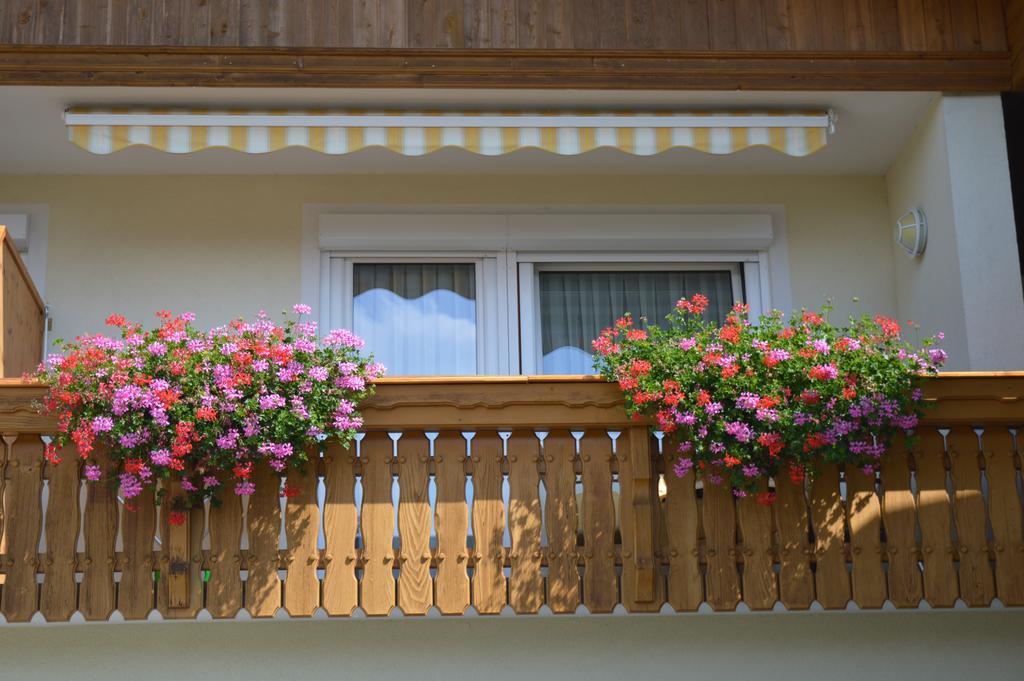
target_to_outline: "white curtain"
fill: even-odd
[[[354,304],[354,331],[366,341],[366,348],[388,368],[388,375],[451,375],[474,374],[477,370],[477,332],[475,264],[469,263],[394,264],[358,263],[353,266]]]
[[[638,326],[659,325],[681,297],[702,293],[710,299],[706,317],[721,323],[735,301],[731,273],[727,271],[604,271],[582,272],[542,271],[539,275],[543,370],[547,374],[593,374],[591,341],[623,314],[629,312]]]

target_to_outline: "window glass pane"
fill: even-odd
[[[387,367],[389,375],[456,375],[477,373],[476,267],[471,263],[381,264],[358,263],[353,265],[354,331],[366,341],[366,348]]]
[[[728,271],[606,271],[581,272],[541,271],[539,275],[539,288],[543,360],[542,369],[545,374],[593,374],[591,341],[623,314],[630,311],[638,325],[643,326],[642,317],[652,324],[660,324],[679,298],[701,293],[709,298],[708,318],[721,323],[735,301],[732,289],[732,274]]]

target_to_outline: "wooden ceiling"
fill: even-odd
[[[0,3],[0,83],[54,83],[348,86],[593,87],[816,89],[821,88],[1008,90],[1011,64],[1003,0],[5,0]]]

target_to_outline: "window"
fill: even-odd
[[[477,372],[477,315],[476,266],[472,263],[355,263],[353,267],[353,330],[364,339],[376,357],[395,375],[429,374],[442,375],[473,374]]]
[[[702,292],[710,301],[707,316],[721,322],[735,301],[732,269],[698,271],[681,269],[581,270],[578,264],[572,269],[546,267],[536,272],[536,301],[539,318],[539,339],[542,374],[582,374],[593,373],[591,341],[625,312],[630,312],[638,325],[657,324],[667,316],[678,299]]]
[[[710,298],[709,318],[721,321],[735,301],[748,302],[753,318],[770,305],[768,268],[771,249],[784,252],[784,244],[774,242],[772,217],[764,214],[616,213],[424,213],[324,213],[311,222],[309,243],[319,244],[320,276],[314,289],[320,300],[322,328],[351,328],[367,341],[367,349],[389,368],[389,375],[566,374],[592,373],[591,341],[625,312],[631,312],[639,323],[660,323],[679,298],[701,292]]]

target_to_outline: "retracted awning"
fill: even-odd
[[[407,156],[418,156],[446,147],[461,148],[481,155],[496,156],[531,147],[562,155],[575,155],[599,148],[612,148],[643,157],[674,148],[690,148],[712,154],[728,154],[761,145],[790,156],[806,156],[824,147],[835,123],[831,112],[623,113],[376,112],[261,112],[83,110],[74,109],[64,112],[70,141],[94,154],[109,154],[131,146],[146,146],[178,155],[215,147],[260,154],[290,147],[303,147],[331,155],[350,153],[369,147],[382,147]]]

